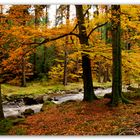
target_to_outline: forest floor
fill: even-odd
[[[116,107],[109,107],[106,105],[109,101],[109,99],[101,99],[89,103],[85,102],[71,101],[67,102],[57,105],[53,104],[46,106],[46,107],[45,111],[27,117],[24,121],[19,123],[12,127],[8,133],[10,135],[54,135],[108,135],[140,135],[140,99],[135,100],[136,105],[130,104],[123,104],[115,108]]]

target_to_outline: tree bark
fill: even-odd
[[[1,83],[0,85],[0,119],[4,119],[4,116],[2,104],[2,96],[1,87]]]
[[[76,73],[78,76],[79,66],[79,59],[77,55],[76,60]],[[76,80],[76,82],[79,82],[79,77],[77,77]]]
[[[66,86],[67,84],[68,68],[67,69],[68,60],[68,52],[67,48],[68,40],[69,39],[67,35],[66,38],[66,39],[64,47],[64,68],[63,81],[63,85]],[[66,21],[67,26],[69,26],[70,10],[70,5],[67,5],[66,10],[67,10]]]
[[[97,65],[98,65],[98,82],[101,83],[102,82],[101,78],[102,74],[101,64],[100,60]]]
[[[67,84],[67,77],[68,73],[67,75],[68,68],[67,70],[68,58],[67,54],[68,56],[67,52],[68,53],[66,49],[66,46],[63,47],[65,48],[64,55],[64,68],[63,81],[63,85],[66,86]],[[66,44],[65,43],[65,45],[66,45]]]
[[[46,63],[47,59],[46,61],[47,49],[45,45],[44,46],[44,53],[43,66],[42,71],[43,69],[43,74],[44,72],[47,77],[48,74],[46,68]],[[46,29],[48,25],[47,25],[49,20],[48,19],[48,7],[50,6],[46,5],[46,15],[45,19]]]
[[[23,55],[22,60],[22,85],[20,86],[25,87],[26,87],[26,81],[25,68],[25,59]]]
[[[81,54],[82,56],[82,65],[83,73],[82,78],[83,76],[84,90],[84,99],[82,100],[87,101],[91,101],[98,98],[96,96],[94,93],[93,86],[92,78],[91,65],[90,59],[88,54],[81,53],[83,54]],[[79,36],[80,43],[83,49],[85,46],[89,46],[87,33],[86,32],[86,28],[84,18],[83,9],[82,5],[76,5],[76,15],[78,20],[79,34],[80,38]]]
[[[120,5],[113,5],[111,6],[112,16],[112,32],[111,30],[112,34],[112,46],[113,64],[112,81],[112,98],[110,104],[112,106],[117,106],[121,103],[123,102],[128,103],[129,101],[123,97],[122,92],[122,62],[121,51],[120,34]]]
[[[0,84],[0,119],[4,119],[4,116],[2,104],[2,95],[1,86],[1,82]],[[3,7],[4,6],[0,5],[0,13],[2,16],[3,12]],[[0,19],[0,24],[2,21],[1,20],[1,16]],[[1,60],[0,62],[1,64]],[[0,45],[0,47],[1,47],[1,46]]]
[[[37,73],[36,66],[37,65],[36,58],[37,58],[36,49],[34,49],[33,58],[33,70],[34,78],[35,78]],[[36,29],[38,25],[39,24],[38,21],[38,8],[39,7],[35,6],[35,14],[34,25]],[[34,39],[35,41],[36,43],[36,39]]]

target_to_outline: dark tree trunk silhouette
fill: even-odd
[[[112,18],[112,46],[113,64],[112,81],[112,98],[110,104],[112,106],[117,106],[121,103],[123,102],[128,103],[129,103],[129,101],[123,97],[122,92],[122,62],[121,51],[120,34],[120,26],[121,28],[120,21],[120,5],[113,5],[111,6]]]
[[[24,65],[26,65],[24,56],[22,56],[22,81],[21,85],[22,87],[26,87],[26,77],[25,68],[26,66]]]
[[[47,48],[44,44],[44,54],[43,65],[42,72],[46,74],[47,77],[48,75],[48,73],[46,67],[46,60],[47,62],[46,58],[47,52]],[[48,9],[49,5],[47,5],[45,6],[46,12],[45,10],[46,14],[45,21],[46,27],[47,29],[49,19],[48,18]]]
[[[4,116],[2,104],[2,97],[1,86],[1,82],[0,84],[0,119],[4,119]]]
[[[0,81],[0,121],[1,119],[4,119],[3,106],[2,106],[2,90],[1,90],[1,84],[3,83]],[[2,5],[0,5],[0,15],[2,15],[3,14],[3,6]],[[2,19],[1,19],[1,16],[0,16],[0,23],[2,23]],[[0,60],[0,68],[1,68],[1,60]],[[0,75],[0,78],[1,78],[1,75]],[[0,46],[1,47],[1,46]],[[2,59],[2,58],[1,58]],[[1,79],[0,79],[1,80]]]
[[[98,98],[96,96],[94,93],[92,78],[91,64],[90,59],[88,54],[82,53],[82,65],[83,73],[82,78],[83,76],[84,90],[84,99],[82,100],[87,101],[91,101]],[[85,46],[89,46],[87,33],[86,32],[86,28],[84,18],[83,9],[82,5],[76,5],[76,15],[78,20],[79,34],[80,38],[79,36],[80,43],[83,49]]]
[[[37,71],[36,67],[37,63],[36,59],[37,60],[36,48],[34,49],[33,58],[33,73],[34,77],[36,77]],[[38,8],[39,7],[35,6],[35,14],[34,25],[36,29],[38,25]],[[36,38],[35,41],[36,43]]]
[[[68,62],[68,52],[67,48],[68,40],[69,39],[67,35],[66,38],[66,40],[64,46],[64,70],[63,81],[63,85],[66,86],[68,81],[67,82],[68,70],[67,66]],[[66,18],[67,27],[69,25],[70,11],[70,5],[67,5],[66,8],[67,13]]]

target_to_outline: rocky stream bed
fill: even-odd
[[[39,112],[41,112],[40,111],[42,107],[44,102],[48,101],[52,102],[56,104],[60,104],[67,101],[72,100],[82,100],[83,98],[83,90],[81,89],[74,89],[76,90],[64,91],[59,91],[56,93],[48,95],[49,94],[33,95],[8,95],[10,96],[3,95],[3,104],[4,116],[7,117],[16,117],[18,118],[25,117],[26,114],[29,115]],[[95,89],[95,94],[99,97],[101,97],[105,95],[106,94],[111,93],[112,90],[111,87],[104,89],[106,88],[102,88],[98,87],[96,88]],[[123,91],[127,91],[127,89],[125,88],[123,88]]]

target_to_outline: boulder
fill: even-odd
[[[31,115],[34,114],[34,109],[33,111],[30,107],[29,109],[24,109],[26,110],[22,113],[21,114],[25,116]]]
[[[50,99],[50,96],[46,95],[44,95],[43,98],[43,102],[48,101],[46,100]]]
[[[54,99],[50,97],[49,96],[46,101],[43,102],[49,101],[52,101]]]
[[[8,116],[5,118],[12,119],[13,120],[18,118],[18,116],[14,115],[10,115],[12,116]]]
[[[82,89],[79,89],[79,92],[82,92]]]
[[[34,101],[35,99],[37,103],[40,104],[44,103],[43,96],[44,95],[39,95],[35,97],[34,96]]]
[[[140,88],[131,87],[133,86],[129,86],[128,85],[127,90],[134,91],[138,91],[139,89]]]
[[[59,101],[57,97],[54,97],[53,101],[54,100],[55,101]]]
[[[29,105],[38,104],[36,100],[32,98],[28,97],[24,97],[23,100],[25,105]]]
[[[54,105],[56,104],[50,101],[45,101],[40,111],[45,111],[47,107]]]
[[[110,93],[108,93],[104,95],[104,98],[108,98],[111,99],[112,98],[112,94]]]

